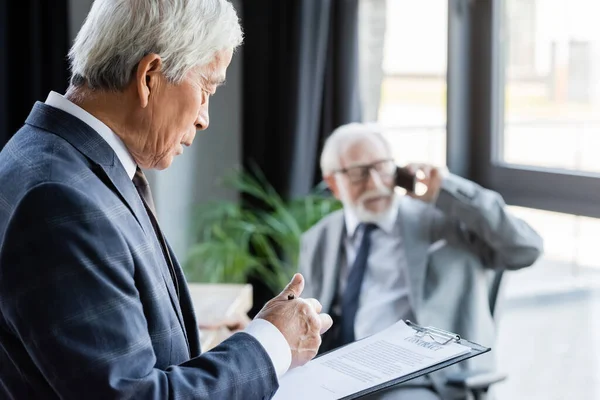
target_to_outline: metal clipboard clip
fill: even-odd
[[[409,320],[406,320],[405,323],[416,331],[415,335],[420,338],[428,337],[436,343],[441,345],[445,345],[451,342],[459,343],[461,339],[460,335],[440,329],[433,327],[423,327],[418,325],[414,323]]]

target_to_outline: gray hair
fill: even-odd
[[[322,175],[325,177],[329,176],[341,168],[341,157],[344,147],[366,138],[375,138],[383,143],[390,154],[390,145],[386,138],[383,136],[382,129],[379,125],[372,123],[365,124],[363,123],[351,123],[341,126],[334,130],[324,143],[323,149],[321,154],[320,163]]]
[[[242,43],[242,32],[236,12],[231,4],[225,0],[95,0],[91,9],[69,53],[72,74],[71,85],[80,86],[85,84],[92,89],[122,90],[127,86],[138,63],[146,54],[155,53],[162,58],[165,77],[172,82],[179,83],[189,71],[195,67],[210,64],[218,51],[234,49]]]

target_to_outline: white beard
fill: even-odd
[[[351,211],[361,223],[374,223],[379,225],[388,218],[391,211],[398,203],[399,197],[393,190],[383,189],[377,190],[373,190],[363,193],[358,200],[354,203],[351,201],[348,193],[343,185],[339,185],[341,201],[345,209]],[[365,207],[366,200],[382,196],[391,196],[391,200],[388,206],[384,209],[378,212],[371,211]]]

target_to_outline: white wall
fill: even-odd
[[[241,120],[242,116],[241,101],[242,88],[241,65],[242,54],[241,49],[235,54],[228,72],[226,85],[220,88],[215,96],[211,98],[210,113],[210,126],[208,130],[198,133],[192,147],[187,149],[183,155],[177,158],[169,170],[157,172],[151,171],[147,175],[151,183],[160,223],[180,261],[185,261],[186,252],[190,242],[191,219],[194,206],[199,202],[214,200],[237,200],[237,193],[221,187],[217,184],[218,179],[240,163],[241,157]],[[74,38],[94,0],[70,0],[70,22],[71,38]],[[241,8],[241,0],[233,0],[234,7],[240,12]]]

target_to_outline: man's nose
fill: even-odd
[[[369,189],[377,189],[379,190],[386,189],[385,185],[382,180],[381,175],[375,170],[370,168],[369,173],[369,178],[367,184]]]
[[[195,126],[196,124],[196,129],[201,131],[207,129],[209,125],[209,117],[207,112],[206,114],[202,115],[204,114],[199,115],[196,121]]]
[[[195,125],[196,125],[197,130],[204,130],[208,128],[209,124],[209,104],[210,96],[208,92],[203,91],[203,96],[202,103],[199,110]]]

